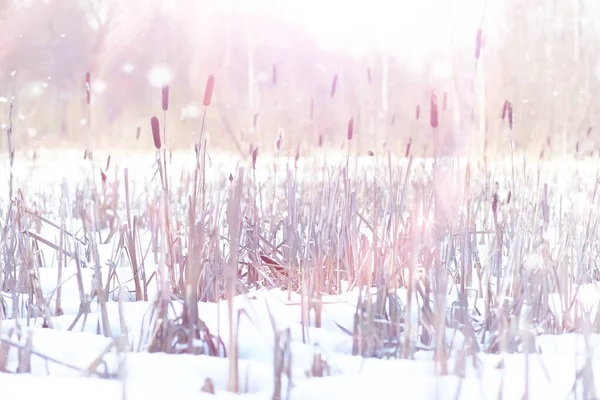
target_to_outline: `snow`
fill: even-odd
[[[365,358],[352,355],[354,316],[358,293],[357,288],[336,296],[323,296],[323,311],[321,327],[314,327],[314,314],[309,328],[301,326],[301,296],[277,289],[253,291],[234,299],[235,315],[242,310],[238,332],[240,393],[234,394],[227,391],[229,359],[200,355],[148,353],[148,327],[150,323],[152,302],[118,302],[116,291],[107,305],[112,337],[103,337],[98,332],[100,314],[97,303],[92,303],[91,313],[68,330],[78,314],[80,301],[74,266],[71,262],[63,271],[62,296],[63,315],[51,318],[52,329],[44,328],[42,318],[23,320],[6,319],[0,322],[1,338],[24,345],[28,331],[32,336],[31,372],[27,374],[0,373],[0,398],[25,398],[54,397],[62,399],[185,399],[272,399],[274,387],[274,357],[275,339],[271,322],[272,315],[279,331],[289,329],[291,340],[291,399],[415,398],[422,399],[520,399],[527,393],[528,399],[571,399],[582,394],[582,382],[576,375],[588,362],[595,371],[600,370],[600,335],[591,334],[586,338],[583,334],[543,335],[536,337],[537,354],[465,354],[462,332],[447,328],[447,341],[451,344],[448,376],[440,376],[432,351],[418,349],[413,360]],[[23,168],[15,170],[17,185],[29,182],[30,193],[49,193],[50,202],[57,205],[61,194],[56,189],[64,177],[71,182],[81,182],[86,172],[76,168],[65,169],[63,165]],[[594,174],[576,173],[589,181],[573,183],[562,178],[576,171],[587,171],[581,163],[561,167],[561,186],[551,188],[572,201],[569,205],[586,214],[594,211],[585,202],[593,188]],[[220,335],[225,345],[229,346],[228,303],[200,303],[199,315],[212,333]],[[42,268],[37,271],[43,293],[52,310],[56,297],[57,276],[56,259],[46,259],[51,268]],[[593,319],[598,305],[600,286],[595,283],[573,286],[573,291],[579,288],[578,301]],[[138,163],[148,169],[153,157],[140,158],[112,153],[113,164]],[[225,178],[238,162],[225,157],[212,160]],[[325,362],[327,376],[315,377],[309,372],[317,355]],[[132,278],[130,269],[117,260],[116,273],[121,283]],[[13,346],[8,354],[7,370],[16,371],[20,354]],[[83,267],[85,293],[91,292],[92,269]],[[112,256],[112,244],[100,245],[103,266]],[[113,344],[125,334],[131,350],[123,353]],[[561,318],[560,298],[553,294],[549,303],[553,311]],[[10,293],[0,293],[10,316],[14,299]],[[44,226],[39,235],[56,242],[56,231]],[[527,261],[529,268],[544,268],[534,256]],[[414,300],[411,315],[415,326],[420,312]],[[215,395],[202,392],[208,381],[214,385]],[[148,177],[132,177],[139,185],[148,184]],[[45,186],[31,187],[32,177],[45,182]],[[399,290],[398,297],[406,305],[407,292]],[[127,325],[119,326],[121,305]],[[457,299],[455,288],[448,297],[448,304]],[[148,260],[146,267],[149,274],[157,268]],[[152,283],[149,295],[152,300],[158,291]],[[527,319],[522,319],[517,329],[527,329]],[[286,398],[287,381],[284,375],[282,398]],[[595,387],[600,387],[600,375],[593,375]],[[183,168],[189,160],[185,159],[172,169]],[[180,311],[180,303],[174,302],[171,312]],[[70,160],[83,157],[81,153],[72,153]],[[108,276],[108,268],[103,267],[104,283]],[[470,309],[474,308],[474,298],[469,298]],[[95,368],[94,363],[99,357],[102,362]]]

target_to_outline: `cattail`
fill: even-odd
[[[551,140],[550,136],[547,136],[547,138],[546,143],[549,148],[551,148]]]
[[[86,160],[88,156],[88,149],[86,148],[84,152],[84,156],[83,159]]]
[[[324,140],[323,134],[319,134],[318,139],[318,147],[322,147]]]
[[[509,105],[509,101],[507,100],[505,100],[502,111],[502,120],[504,121],[506,118],[507,113]]]
[[[253,128],[256,128],[257,126],[259,115],[258,113],[255,113],[253,119]]]
[[[586,136],[589,137],[590,137],[592,130],[592,128],[591,125],[588,129]]]
[[[277,65],[275,64],[273,64],[272,69],[272,81],[273,85],[276,85],[277,83]]]
[[[101,181],[103,186],[106,185],[107,177],[108,176],[104,173],[106,172],[100,171],[101,173]]]
[[[508,119],[509,129],[512,130],[513,126],[513,108],[512,103],[509,102],[508,109]]]
[[[138,125],[136,132],[136,140],[139,140],[141,131],[141,127],[139,126]]]
[[[366,153],[370,156],[373,157],[374,156],[374,152],[370,150]]]
[[[159,125],[159,121],[157,117],[153,116],[151,119],[151,126],[154,143],[155,146],[157,150],[160,150],[161,146],[160,131]]]
[[[337,83],[338,77],[337,72],[333,77],[332,83],[331,86],[331,97],[334,97],[336,92]]]
[[[494,192],[492,199],[492,210],[495,218],[496,220],[497,214],[499,200],[499,197],[497,192]]]
[[[510,190],[507,195],[507,205],[510,204],[512,193]]]
[[[297,145],[296,151],[294,159],[294,164],[296,168],[299,160],[300,154],[300,145]]]
[[[415,119],[418,120],[420,119],[420,105],[417,105],[416,108],[415,115]]]
[[[252,166],[253,170],[256,170],[256,165],[258,153],[258,147],[257,147],[253,149],[252,154]]]
[[[86,100],[86,104],[89,105],[90,105],[91,101],[91,81],[90,74],[88,71],[85,76],[85,80]]]
[[[447,92],[444,92],[443,95],[443,110],[445,111],[447,108],[447,103],[448,97]]]
[[[309,118],[310,116],[310,121],[313,121],[314,117],[314,100],[311,96],[310,101],[310,111]]]
[[[166,112],[168,110],[169,104],[169,87],[168,85],[164,85],[162,88],[162,110]]]
[[[409,157],[412,143],[412,137],[410,137],[406,147],[405,156],[405,158],[407,158]]]
[[[107,172],[110,166],[111,160],[111,155],[108,155],[107,160],[105,171],[106,170]]]
[[[203,103],[204,107],[210,106],[214,88],[215,83],[215,79],[213,75],[211,73],[208,78],[206,83],[204,96]]]
[[[229,181],[232,182],[233,182],[233,176],[230,172],[229,177]]]
[[[578,140],[576,143],[576,153],[579,153],[580,149],[580,144]]]
[[[481,54],[482,36],[482,30],[480,27],[477,31],[476,37],[475,50],[475,59],[478,60],[479,60]]]
[[[350,142],[352,140],[354,129],[354,119],[352,116],[348,122],[347,133],[347,138]]]
[[[281,148],[283,140],[283,130],[281,127],[278,132],[278,137],[275,143],[275,146],[276,152],[279,152]]]
[[[368,68],[367,69],[367,76],[369,85],[373,84],[372,83],[372,80],[371,71],[370,67]]]
[[[430,108],[431,106],[430,115],[430,124],[432,128],[437,128],[438,126],[438,114],[437,97],[434,92],[431,94],[430,103]]]
[[[539,158],[540,160],[544,158],[545,152],[543,148],[540,153]]]

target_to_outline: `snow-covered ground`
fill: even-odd
[[[460,331],[447,328],[448,342],[452,343],[448,376],[439,376],[432,350],[418,350],[412,360],[364,358],[352,355],[353,339],[349,333],[353,330],[358,291],[354,289],[337,296],[324,296],[321,328],[302,326],[301,296],[278,289],[251,291],[234,299],[235,310],[243,310],[238,328],[239,364],[239,394],[227,392],[229,359],[199,355],[151,353],[146,352],[152,305],[147,302],[130,302],[125,296],[119,303],[115,292],[107,305],[112,337],[99,335],[100,312],[95,302],[86,318],[82,318],[69,330],[78,313],[80,301],[75,266],[70,263],[62,273],[62,315],[51,318],[52,329],[46,328],[41,317],[18,321],[7,319],[0,321],[1,338],[10,349],[5,368],[13,373],[19,365],[19,346],[25,347],[29,331],[32,339],[31,372],[26,374],[0,373],[0,399],[53,397],[63,399],[188,399],[219,398],[272,399],[274,387],[275,338],[271,318],[276,322],[278,332],[289,328],[291,337],[291,383],[284,375],[282,399],[287,398],[288,383],[291,399],[301,400],[372,398],[415,399],[573,399],[581,397],[583,386],[600,388],[600,373],[590,373],[600,371],[600,335],[591,334],[585,338],[582,334],[542,335],[536,338],[536,354],[464,354],[463,337]],[[76,153],[50,156],[42,154],[47,159],[40,165],[15,168],[16,187],[26,188],[28,193],[48,193],[50,203],[59,204],[61,191],[56,189],[64,177],[71,183],[83,180],[90,172],[72,166],[84,154]],[[585,166],[593,173],[576,173],[583,165],[569,164],[569,168],[559,169],[551,189],[563,193],[570,206],[582,208],[582,212],[590,213],[590,181],[584,184],[572,179],[573,174],[595,180],[595,164]],[[198,314],[213,334],[217,334],[229,345],[228,303],[201,303]],[[36,270],[45,299],[51,307],[56,299],[57,275],[56,260],[55,254],[45,261],[52,267]],[[600,285],[589,283],[581,286],[577,296],[583,309],[594,312],[600,300]],[[154,158],[113,154],[112,162],[138,173],[136,166],[149,170]],[[213,160],[219,179],[234,171],[238,162],[226,157]],[[130,268],[117,263],[116,270],[120,283],[131,278]],[[323,360],[324,377],[315,377],[310,369],[319,357]],[[103,266],[112,256],[112,243],[100,246]],[[86,294],[91,292],[92,270],[84,267],[83,275]],[[13,310],[13,295],[4,291],[2,298],[6,310]],[[39,234],[55,243],[58,237],[49,229]],[[180,165],[172,167],[184,169],[195,160],[178,158]],[[125,336],[130,349],[125,353],[118,349]],[[142,174],[138,184],[149,184],[149,176]],[[6,202],[6,186],[2,175],[1,193]],[[171,313],[179,312],[180,303],[174,301]],[[157,294],[154,283],[150,285],[150,296]],[[149,263],[147,270],[149,275],[156,267]],[[106,163],[97,157],[97,168]],[[126,323],[121,325],[120,306]],[[106,283],[108,271],[106,267],[102,269]],[[406,298],[406,293],[399,290],[400,299]],[[43,252],[55,253],[42,246]],[[212,384],[215,394],[208,393]],[[448,303],[455,299],[451,293]],[[558,313],[559,305],[552,307]]]

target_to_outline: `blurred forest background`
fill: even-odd
[[[592,0],[539,0],[471,1],[473,19],[465,20],[463,11],[454,12],[455,1],[428,2],[431,9],[421,11],[423,20],[400,7],[386,10],[386,2],[381,2],[380,16],[391,26],[404,25],[415,18],[414,30],[380,30],[386,40],[372,43],[367,40],[359,47],[356,38],[348,38],[346,46],[323,45],[299,13],[302,2],[266,0],[195,0],[0,0],[0,122],[5,132],[9,123],[9,110],[12,103],[13,137],[17,148],[76,147],[87,143],[89,125],[83,78],[90,71],[92,79],[91,129],[97,145],[152,150],[149,119],[155,114],[161,118],[160,85],[168,81],[172,97],[167,121],[171,148],[192,148],[201,124],[203,89],[209,73],[216,77],[215,95],[207,116],[210,146],[246,152],[249,144],[272,147],[280,129],[284,131],[284,148],[294,152],[297,145],[339,147],[345,139],[348,120],[354,116],[359,149],[403,148],[411,138],[415,152],[428,152],[435,142],[464,147],[470,137],[480,149],[485,139],[490,148],[505,148],[509,137],[514,139],[517,147],[536,150],[549,145],[553,151],[593,151],[600,140],[600,20],[600,2]],[[447,109],[441,111],[439,128],[434,132],[429,123],[431,93],[447,100]],[[345,7],[340,7],[320,29],[338,30],[346,17]],[[505,99],[513,103],[515,120],[512,132],[500,118]],[[480,27],[484,35],[480,59],[475,61],[475,38]],[[6,148],[6,134],[2,134],[1,148]],[[335,75],[337,82],[334,96],[331,87]],[[135,139],[140,126],[141,139]]]

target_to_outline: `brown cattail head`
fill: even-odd
[[[85,80],[86,100],[86,104],[89,105],[90,105],[91,101],[91,81],[90,74],[88,71],[85,76]]]
[[[431,93],[430,104],[430,108],[431,106],[430,115],[430,124],[432,128],[437,128],[438,126],[438,112],[437,97],[435,93]]]
[[[374,155],[374,152],[371,150],[370,150],[366,153],[371,157],[375,156]]]
[[[409,157],[412,143],[412,137],[410,137],[406,147],[405,156],[407,158]]]
[[[253,119],[253,128],[256,128],[257,126],[259,115],[258,113],[255,113]]]
[[[507,202],[506,200],[507,205],[510,204],[511,199],[512,195],[512,193],[510,190],[507,195]]]
[[[256,165],[258,153],[258,147],[255,147],[252,152],[252,166],[253,170],[256,170]]]
[[[508,113],[509,102],[508,100],[505,100],[502,111],[502,119],[503,121],[506,119],[507,111]]]
[[[139,140],[141,131],[141,127],[139,126],[138,125],[136,132],[136,140]]]
[[[591,125],[588,129],[586,136],[589,137],[590,137],[592,130],[592,128]]]
[[[420,119],[420,105],[418,105],[416,106],[415,115],[415,119],[418,120]]]
[[[300,145],[297,145],[296,151],[294,159],[294,164],[296,168],[299,160],[300,154]]]
[[[272,69],[272,81],[273,85],[276,85],[277,83],[277,65],[275,64],[273,64]]]
[[[233,176],[230,172],[229,177],[230,178],[228,178],[230,182],[233,182]]]
[[[169,106],[169,87],[168,85],[164,85],[162,88],[162,96],[161,100],[162,108],[163,111],[167,111]]]
[[[576,146],[575,150],[576,148],[576,153],[579,153],[580,149],[580,142],[578,141],[576,142]]]
[[[497,215],[499,200],[499,196],[497,192],[498,191],[495,191],[492,198],[492,209],[495,220],[497,219]]]
[[[160,150],[161,146],[161,144],[159,122],[158,118],[154,115],[151,119],[151,127],[154,143],[155,146],[157,150]]]
[[[107,161],[105,170],[108,171],[109,167],[110,167],[111,159],[111,155],[109,154],[107,158]]]
[[[475,50],[475,59],[478,60],[479,60],[481,54],[482,38],[482,30],[480,27],[477,31],[476,37]]]
[[[350,142],[351,141],[353,137],[354,127],[354,119],[352,116],[348,122],[347,133],[347,138]]]
[[[448,108],[447,107],[448,96],[447,92],[444,92],[443,95],[443,102],[442,107],[444,111]]]
[[[331,97],[334,97],[336,92],[338,76],[337,73],[333,76],[333,78],[331,86]]]
[[[371,69],[369,66],[367,69],[367,77],[369,85],[373,84],[372,83],[372,80]]]
[[[203,103],[204,107],[210,106],[214,89],[215,82],[215,78],[211,73],[208,78],[206,83],[204,96]]]
[[[513,128],[513,107],[512,103],[509,102],[508,109],[508,119],[509,129],[512,130]]]
[[[318,140],[318,147],[322,147],[324,142],[324,137],[322,133],[320,135],[319,133]]]
[[[101,171],[101,181],[103,186],[105,186],[107,181],[107,176],[104,171],[101,170],[100,173]]]

